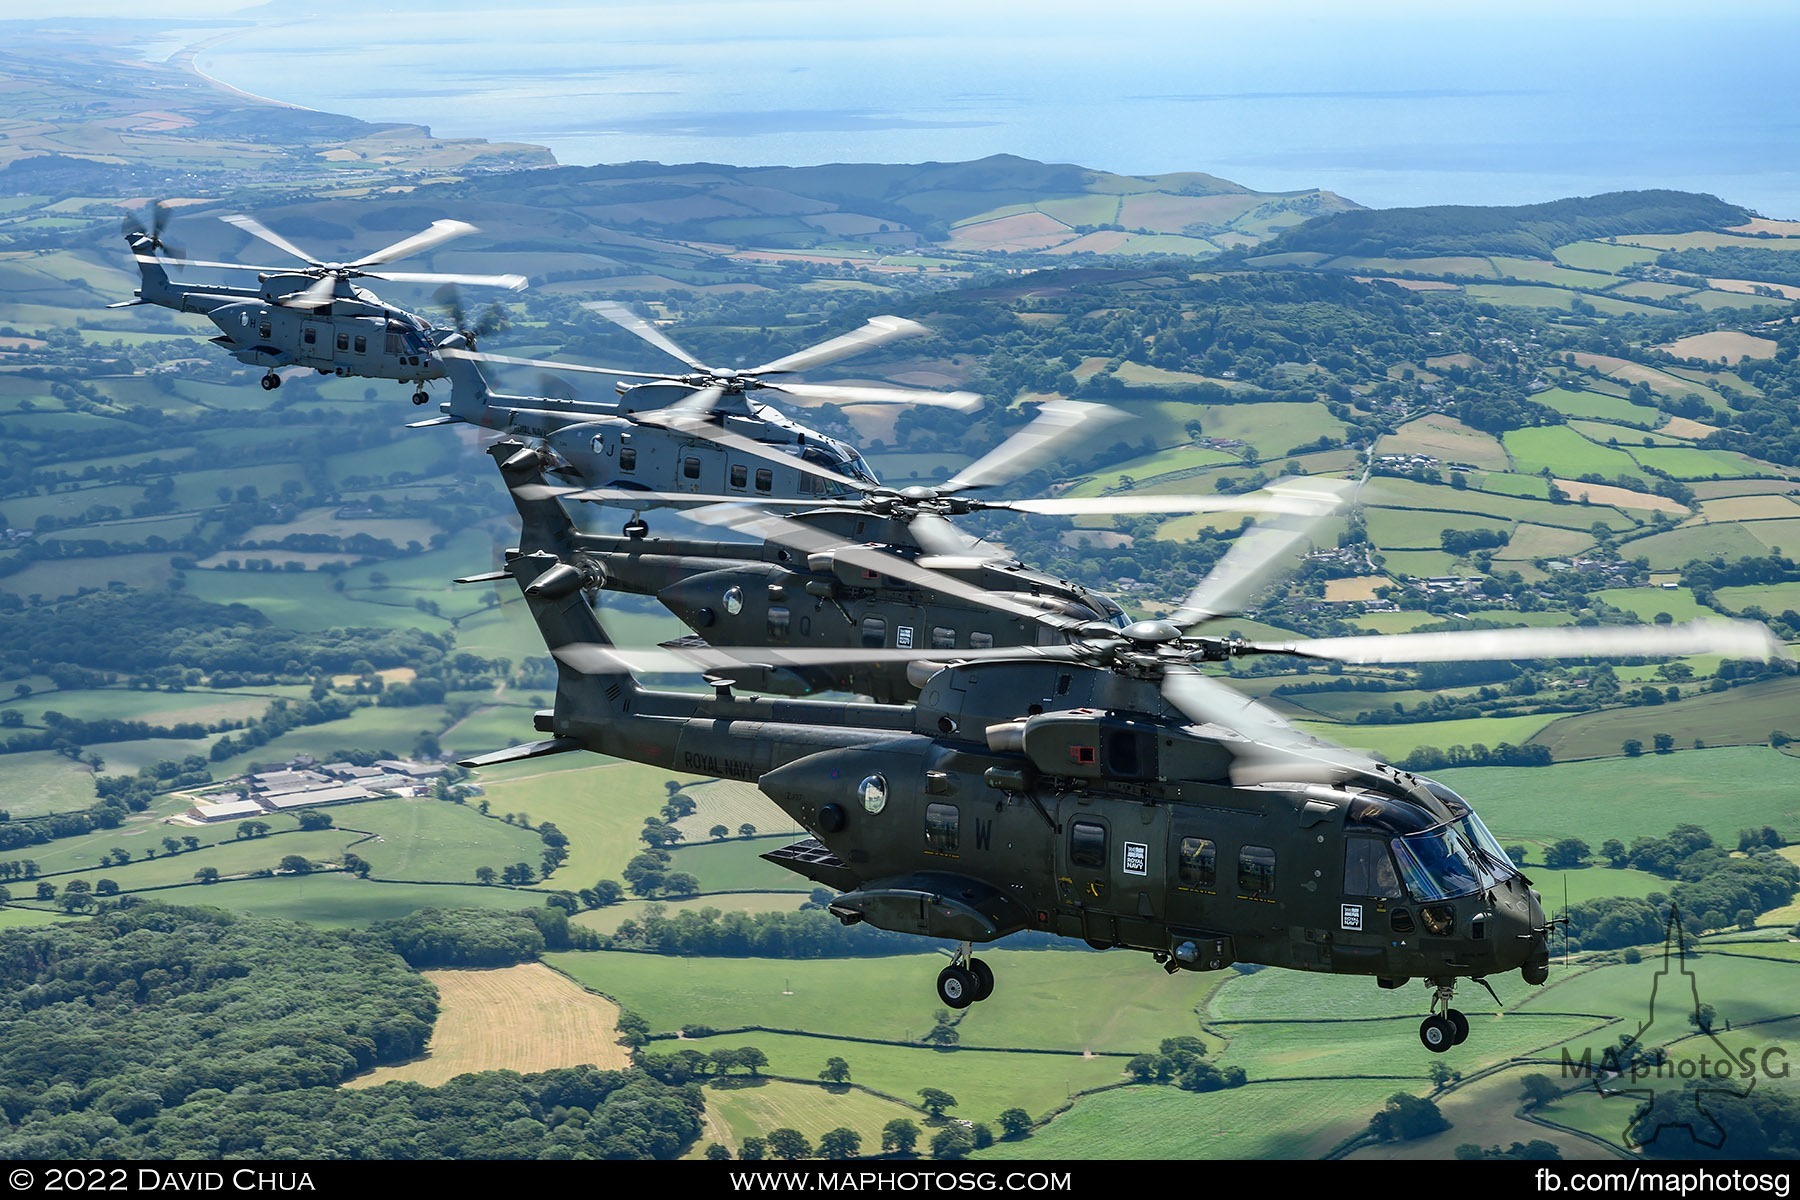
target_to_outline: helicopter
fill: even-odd
[[[1215,582],[1210,574],[1168,619],[1086,626],[1065,644],[934,650],[876,648],[833,655],[925,664],[917,702],[903,705],[737,695],[730,681],[712,677],[712,693],[652,689],[639,684],[631,653],[611,642],[590,601],[593,582],[580,553],[558,545],[549,501],[520,500],[521,542],[506,561],[558,671],[555,705],[534,715],[539,740],[461,760],[470,769],[582,750],[678,771],[750,781],[808,832],[802,839],[761,856],[837,893],[827,909],[841,921],[956,943],[935,984],[939,1000],[958,1010],[991,997],[997,980],[973,948],[1028,930],[1147,953],[1170,974],[1250,964],[1369,977],[1386,990],[1421,980],[1430,993],[1419,1040],[1439,1054],[1469,1037],[1469,1019],[1453,1005],[1458,982],[1470,979],[1496,997],[1489,977],[1515,971],[1531,986],[1549,979],[1551,928],[1539,894],[1465,799],[1441,783],[1309,735],[1201,668],[1244,655],[1276,654],[1347,663],[1721,654],[1736,658],[1787,657],[1786,648],[1759,622],[1467,631],[1260,642],[1196,632],[1243,602],[1270,551],[1291,544],[1277,515],[1263,532],[1273,535]],[[789,665],[825,657],[761,646],[742,653]]]
[[[1109,500],[975,501],[961,492],[1016,476],[1123,415],[1103,406],[1051,400],[1014,436],[940,486],[894,489],[865,484],[858,500],[793,501],[804,512],[778,517],[761,504],[709,503],[730,497],[667,495],[668,503],[696,500],[708,505],[689,514],[702,524],[722,525],[755,541],[611,537],[580,532],[560,502],[599,494],[624,501],[635,494],[549,486],[543,476],[543,456],[528,444],[503,440],[489,447],[530,534],[579,560],[593,588],[654,597],[694,633],[665,645],[720,679],[785,695],[847,690],[886,703],[909,702],[919,694],[917,665],[882,661],[821,661],[795,665],[750,664],[713,655],[704,639],[813,648],[917,647],[934,651],[1065,642],[1071,631],[1096,622],[1121,627],[1131,619],[1116,601],[1103,593],[1029,567],[1003,549],[980,544],[951,525],[943,512],[1016,507],[1029,511],[1222,511],[1326,515],[1339,507],[1347,490],[1338,480],[1281,480],[1249,495],[1125,497]],[[507,577],[505,570],[459,580],[470,583]]]
[[[750,394],[760,390],[853,403],[925,404],[969,412],[983,403],[975,392],[805,384],[775,378],[926,331],[919,323],[893,316],[875,316],[854,331],[748,369],[707,367],[622,305],[595,301],[586,306],[684,359],[693,370],[674,375],[478,353],[454,334],[437,347],[452,388],[437,417],[410,423],[416,428],[463,423],[483,427],[533,448],[546,471],[587,488],[603,488],[590,498],[634,511],[622,532],[640,538],[649,532],[641,511],[689,501],[696,495],[776,502],[855,495],[878,484],[873,470],[854,447],[810,428]],[[508,395],[492,391],[482,367],[485,363],[615,376],[615,401]]]
[[[267,368],[260,381],[265,391],[280,387],[278,368],[301,365],[323,374],[391,379],[414,384],[413,403],[426,403],[425,382],[445,377],[438,350],[445,337],[461,333],[465,347],[474,339],[476,327],[465,320],[457,305],[453,327],[438,327],[421,315],[388,305],[354,279],[493,286],[518,291],[528,284],[524,276],[378,271],[383,264],[425,251],[475,231],[475,225],[440,219],[424,230],[350,262],[317,260],[251,217],[231,213],[219,219],[301,260],[305,266],[275,267],[192,259],[170,254],[166,234],[170,208],[154,205],[148,220],[130,214],[123,220],[123,232],[141,275],[132,299],[107,305],[112,309],[150,304],[207,316],[221,331],[212,341],[246,364]],[[191,266],[259,272],[257,287],[177,283],[168,278],[168,266]]]

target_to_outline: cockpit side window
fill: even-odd
[[[1403,896],[1395,866],[1385,843],[1380,839],[1351,837],[1346,839],[1344,875],[1344,891],[1346,895],[1396,899]]]

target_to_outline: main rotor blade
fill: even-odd
[[[748,666],[823,666],[875,663],[932,661],[948,663],[975,661],[1020,660],[1064,661],[1073,657],[1067,645],[994,647],[983,649],[932,650],[927,648],[801,647],[688,645],[680,647],[641,649],[607,648],[607,658],[636,670],[665,673],[717,670]]]
[[[303,268],[262,266],[240,263],[199,260],[158,255],[144,255],[140,254],[133,257],[139,262],[167,265],[208,267],[213,268],[254,271],[264,273],[299,273]]]
[[[696,370],[712,374],[714,370],[678,346],[657,327],[622,304],[612,301],[584,302],[583,307],[608,319]]]
[[[1217,617],[1240,614],[1248,602],[1275,578],[1294,572],[1297,557],[1314,539],[1326,518],[1301,519],[1285,517],[1253,526],[1238,536],[1227,551],[1167,620],[1185,630]]]
[[[840,485],[860,493],[869,491],[870,486],[866,481],[855,479],[814,463],[797,454],[787,454],[780,448],[725,429],[702,416],[672,408],[644,410],[631,415],[634,420],[709,441]]]
[[[389,262],[418,253],[446,242],[476,232],[476,226],[465,222],[452,220],[437,220],[427,229],[347,264],[352,269]]]
[[[836,360],[899,339],[929,333],[926,327],[908,319],[887,315],[870,318],[860,329],[750,369],[744,374],[761,375],[795,372]]]
[[[329,303],[336,292],[337,277],[333,275],[326,275],[316,280],[301,292],[282,298],[279,302],[283,307],[300,308],[313,308]]]
[[[438,282],[502,288],[515,291],[524,289],[528,283],[526,276],[515,274],[485,275],[430,272],[362,272],[369,278],[402,282]]]
[[[307,263],[317,266],[326,265],[320,260],[316,259],[254,219],[244,214],[225,214],[218,218]]]
[[[443,349],[441,353],[488,363],[529,367],[552,371],[570,371],[604,375],[614,377],[642,379],[658,379],[667,377],[651,373],[619,370],[562,362],[514,357],[450,349]]]
[[[846,385],[808,384],[780,382],[768,384],[769,388],[799,397],[843,404],[876,403],[921,405],[947,407],[970,413],[981,407],[983,399],[979,394],[965,391],[942,393],[910,389]]]
[[[939,571],[917,565],[909,559],[862,544],[849,543],[812,526],[788,518],[767,514],[746,520],[741,513],[728,512],[729,505],[690,512],[691,518],[709,524],[724,524],[752,537],[761,537],[810,554],[828,552],[836,560],[934,592],[952,596],[1015,616],[1052,625],[1075,624],[1047,610],[1024,604]]]
[[[1126,418],[1128,414],[1108,406],[1063,400],[1051,400],[1044,403],[1030,422],[994,449],[934,489],[939,494],[991,486],[1006,482],[1028,473],[1055,456],[1066,446],[1080,437],[1093,435],[1101,427]]]
[[[1587,626],[1456,631],[1301,640],[1283,643],[1251,643],[1251,650],[1298,655],[1355,664],[1632,657],[1675,657],[1713,653],[1731,658],[1769,660],[1793,657],[1785,645],[1761,622],[1739,620],[1698,620],[1679,625]]]
[[[1173,663],[1164,669],[1161,691],[1171,704],[1196,723],[1216,725],[1234,730],[1249,740],[1284,744],[1303,743],[1309,738],[1269,706],[1189,666]]]
[[[976,501],[980,506],[1051,515],[1120,515],[1162,513],[1190,513],[1235,512],[1264,515],[1314,516],[1339,511],[1339,503],[1327,497],[1281,492],[1266,488],[1256,492],[1234,495],[1191,495],[1129,494],[1092,497],[1068,497],[999,501]]]

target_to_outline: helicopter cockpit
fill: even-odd
[[[1479,817],[1456,793],[1434,781],[1421,781],[1433,803],[1429,805],[1383,793],[1366,792],[1351,803],[1346,814],[1346,832],[1364,831],[1380,835],[1393,861],[1389,864],[1373,839],[1356,839],[1346,861],[1346,886],[1354,893],[1399,898],[1401,886],[1414,901],[1429,902],[1484,892],[1521,874]],[[1398,879],[1390,874],[1397,867]]]

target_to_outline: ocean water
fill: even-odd
[[[1203,171],[1267,192],[1323,187],[1364,205],[1519,204],[1625,189],[1665,187],[1712,194],[1775,218],[1800,218],[1800,118],[1791,99],[1800,7],[1789,0],[1721,0],[1708,4],[1613,0],[1361,0],[1129,0],[1111,5],[1069,0],[708,0],[701,2],[530,0],[514,8],[455,0],[433,5],[352,5],[339,0],[246,9],[191,0],[174,11],[197,22],[145,43],[158,53],[227,33],[198,52],[196,65],[224,83],[271,98],[374,120],[426,124],[438,135],[543,144],[564,164],[713,161],[738,165],[960,161],[1002,152],[1131,174]]]

